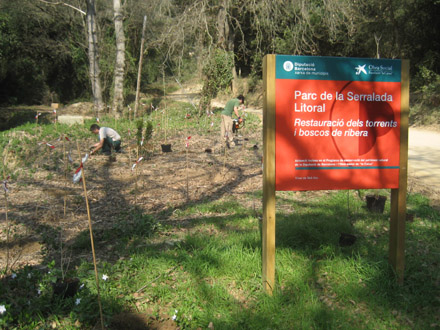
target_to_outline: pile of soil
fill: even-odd
[[[78,115],[88,116],[92,116],[93,114],[93,103],[89,102],[79,102],[73,104],[67,105],[63,107],[59,110],[59,114]]]

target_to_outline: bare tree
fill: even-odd
[[[217,28],[218,44],[223,50],[234,53],[234,47],[235,31],[234,31],[230,21],[231,16],[228,12],[232,4],[230,0],[222,0],[222,2],[219,6],[217,17]],[[237,93],[237,73],[235,65],[235,58],[234,60],[234,64],[232,67],[232,93],[235,94]]]
[[[123,95],[124,80],[125,64],[125,37],[123,25],[123,17],[121,5],[121,0],[113,0],[114,16],[115,31],[116,43],[116,56],[114,78],[114,90],[113,109],[113,113],[116,118],[122,111],[124,98]]]
[[[41,2],[47,4],[56,6],[60,5],[68,7],[80,13],[81,15],[86,16],[87,35],[88,47],[89,69],[89,74],[92,90],[95,114],[98,118],[99,113],[104,107],[103,103],[101,83],[100,79],[99,58],[97,30],[95,4],[95,0],[86,0],[87,6],[87,10],[85,11],[80,8],[69,3],[61,1],[38,0]]]
[[[90,72],[89,73],[90,79],[92,86],[92,90],[94,102],[95,113],[97,117],[104,107],[102,95],[101,81],[100,79],[99,56],[98,42],[97,31],[96,16],[95,5],[95,0],[87,0],[87,14],[86,16],[88,36],[88,52]]]

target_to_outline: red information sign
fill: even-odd
[[[276,63],[276,190],[310,190],[384,188],[397,188],[399,180],[399,169],[401,85],[400,80],[401,60],[382,60],[324,57],[288,56],[277,55]]]

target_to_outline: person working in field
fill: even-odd
[[[97,152],[101,149],[103,154],[107,155],[111,155],[112,148],[117,152],[121,152],[121,138],[119,134],[113,129],[108,127],[101,127],[96,124],[90,126],[90,131],[94,134],[99,135],[99,142],[93,145],[92,148],[91,154],[95,154]]]
[[[242,120],[238,111],[243,104],[245,99],[243,95],[239,95],[237,98],[232,99],[227,102],[224,109],[221,113],[221,137],[225,142],[228,148],[232,143],[234,146],[233,139],[232,128],[233,122],[232,115],[234,112],[241,124]]]

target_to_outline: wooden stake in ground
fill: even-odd
[[[165,132],[164,144],[167,144],[167,125],[168,127],[167,111],[166,98],[165,100],[166,94],[165,75],[165,67],[164,65],[162,69],[163,79],[163,88],[164,106],[164,134]]]
[[[57,110],[55,109],[53,109],[54,123],[56,131],[57,129]]]
[[[63,216],[64,222],[66,219],[67,197],[67,170],[68,172],[67,165],[67,161],[65,143],[65,139],[68,139],[67,138],[63,133],[62,137],[63,147],[63,151],[64,173],[64,182],[63,203]],[[59,223],[60,231],[60,235],[59,239],[60,243],[60,264],[61,272],[63,280],[64,280],[63,260],[63,256],[62,233],[62,228],[61,223]]]
[[[244,150],[245,144],[245,133],[246,135],[245,128],[245,123],[247,119],[247,114],[243,105],[243,112],[242,116],[244,117],[243,121],[244,120],[242,128],[242,150]]]
[[[95,273],[95,277],[97,288],[97,293],[99,309],[101,322],[101,326],[103,330],[105,329],[104,325],[104,321],[101,302],[100,295],[99,283],[99,279],[96,261],[92,225],[91,216],[87,192],[85,173],[82,159],[78,141],[77,144],[77,148],[81,163],[80,168],[81,166],[82,175],[81,175],[83,183],[84,195],[86,203],[86,207],[87,211],[89,228],[90,237],[92,252],[94,267]]]
[[[5,167],[6,163],[5,160],[5,156],[3,156],[3,180],[2,185],[4,190],[5,206],[5,210],[6,230],[6,246],[7,251],[6,262],[6,266],[4,272],[6,274],[8,270],[9,265],[10,251],[9,237],[10,235],[10,226],[8,214],[8,198],[7,194],[8,192],[8,188],[7,186],[9,177],[10,176],[6,177],[6,171]]]
[[[128,148],[129,161],[130,165],[132,162],[131,158],[131,154],[132,148],[130,146],[130,144]],[[131,139],[131,130],[129,127],[128,132],[128,141],[132,140]]]
[[[189,200],[189,161],[188,157],[189,145],[189,141],[191,138],[191,136],[190,135],[187,139],[186,146],[186,198],[188,202]]]
[[[147,16],[144,16],[142,32],[141,44],[140,53],[139,63],[137,80],[137,84],[135,101],[134,118],[138,117],[137,116],[138,107],[139,101],[139,97],[141,78],[142,67],[145,37],[145,32],[146,26]]]
[[[138,176],[137,165],[145,158],[141,156],[142,157],[138,157],[137,161],[132,165],[132,172],[135,171],[135,203],[137,203],[138,187]]]
[[[66,217],[66,211],[67,197],[66,193],[67,185],[67,177],[68,175],[67,160],[65,144],[65,140],[68,139],[63,133],[62,137],[63,145],[63,153],[64,171],[64,176],[65,182],[64,186],[65,190],[64,195],[64,211],[63,209],[64,220]]]
[[[225,133],[226,142],[225,143],[224,149],[225,147],[224,156],[224,165],[223,167],[225,172],[226,168],[226,166],[227,152],[229,140],[229,135],[227,131]]]

